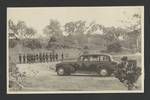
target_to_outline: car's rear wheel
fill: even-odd
[[[104,77],[108,75],[108,73],[107,69],[103,68],[99,70],[100,77],[101,76],[103,76]]]
[[[62,67],[61,67],[57,69],[57,75],[61,76],[65,75],[65,69]]]

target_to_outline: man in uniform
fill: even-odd
[[[30,63],[33,63],[33,54],[30,54]]]
[[[137,63],[135,61],[131,61],[131,60],[128,61],[127,57],[123,57],[121,60],[123,61],[118,65],[118,73],[117,77],[120,81],[121,82],[125,84],[128,88],[128,90],[130,90],[134,87],[137,88],[137,86],[133,83],[135,83],[139,76],[139,74],[135,74],[138,72],[136,70],[140,68],[137,68],[135,63]]]
[[[121,81],[119,82],[124,82],[124,81],[126,77],[126,71],[128,64],[128,58],[125,56],[121,58],[121,63],[119,64],[118,65],[117,78]]]
[[[36,58],[36,54],[33,54],[33,63],[35,63]]]
[[[42,57],[43,61],[41,62],[45,62],[45,54],[44,52]]]
[[[137,67],[136,64],[136,60],[129,60],[128,63],[129,63],[126,71],[127,73],[126,80],[127,78],[128,84],[127,82],[128,86],[128,89],[131,90],[132,90],[133,87],[137,88],[139,87],[135,84],[139,77],[141,73],[141,68]]]
[[[42,54],[40,53],[39,55],[40,63],[42,63]]]
[[[48,56],[47,52],[45,56],[46,58],[46,62],[48,62]]]
[[[55,61],[55,54],[53,52],[52,57],[52,61]]]
[[[56,56],[56,61],[58,61],[58,54],[56,52],[55,58]]]
[[[52,54],[50,52],[49,59],[50,57],[50,62],[52,62]]]
[[[23,63],[26,63],[26,57],[24,53],[23,58]]]
[[[19,55],[19,62],[21,65],[22,61],[22,57],[20,53]]]
[[[27,63],[29,63],[30,57],[29,59],[29,54],[27,52]]]
[[[30,63],[32,63],[32,55],[31,53],[29,57],[30,59]]]
[[[38,64],[39,59],[38,54],[36,54],[36,61]]]
[[[62,62],[64,58],[63,52],[61,56],[62,58]]]

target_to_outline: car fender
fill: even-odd
[[[70,64],[64,64],[60,65],[56,67],[56,72],[58,68],[63,67],[66,72],[74,72],[75,70],[75,68]]]
[[[104,68],[105,69],[110,73],[112,73],[114,70],[113,65],[109,64],[101,64],[97,66],[98,71],[99,70]]]

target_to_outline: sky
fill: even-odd
[[[123,27],[128,26],[129,23],[121,23],[121,20],[125,21],[126,20],[132,23],[136,23],[135,22],[132,18],[131,20],[133,14],[135,13],[144,14],[144,7],[140,6],[125,6],[119,7],[120,6],[116,7],[11,7],[7,8],[7,20],[12,19],[16,24],[18,20],[25,21],[28,27],[33,27],[36,31],[37,29],[38,34],[42,34],[44,27],[49,24],[50,20],[51,19],[58,20],[62,26],[66,23],[72,21],[83,20],[87,22],[88,25],[90,22],[94,22],[105,26],[108,27],[114,26],[115,27]]]

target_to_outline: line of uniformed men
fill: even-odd
[[[47,62],[51,62],[58,61],[58,54],[56,53],[57,54],[47,53],[39,53],[37,54],[19,54],[19,63],[38,63],[38,62],[42,63]],[[61,60],[63,60],[64,59],[63,52],[61,55]]]

